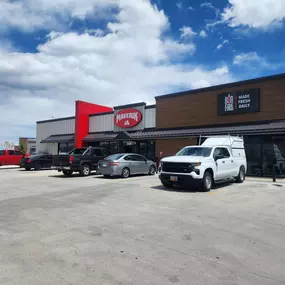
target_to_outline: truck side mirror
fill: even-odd
[[[221,155],[216,155],[214,158],[215,162],[216,161],[223,158],[223,156]]]

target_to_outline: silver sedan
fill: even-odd
[[[126,154],[122,153],[114,154],[109,156],[103,160],[98,162],[97,173],[106,176],[104,177],[116,176],[120,176],[127,179],[130,175],[137,174],[145,174],[154,175],[156,172],[156,162],[148,160],[144,157],[140,155],[131,153]]]

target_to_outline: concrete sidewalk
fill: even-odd
[[[1,170],[4,169],[2,170],[7,169],[14,169],[21,168],[17,165],[7,165],[3,166],[0,166],[0,170]]]

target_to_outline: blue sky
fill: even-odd
[[[285,72],[285,0],[261,0],[257,1],[237,0],[204,1],[184,0],[177,1],[165,0],[18,0],[2,0],[0,7],[0,99],[1,124],[0,143],[5,140],[16,141],[19,136],[36,136],[35,122],[39,120],[74,115],[74,100],[84,100],[109,106],[141,101],[154,103],[154,96],[173,92]]]

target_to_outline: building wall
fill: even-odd
[[[167,96],[158,98],[156,104],[156,110],[157,114],[156,119],[156,128],[175,128],[193,126],[213,125],[217,124],[240,123],[245,123],[257,121],[274,120],[278,120],[285,119],[285,114],[284,110],[285,106],[285,79],[284,77],[280,79],[268,79],[262,82],[245,84],[244,85],[221,89],[216,87],[216,90],[200,92],[178,96]],[[217,116],[217,110],[218,94],[242,90],[253,89],[256,88],[260,88],[260,112],[255,113],[237,114],[233,115]]]
[[[160,157],[160,152],[164,153],[162,155],[163,157],[168,156],[174,155],[185,146],[197,145],[197,138],[180,138],[182,139],[176,138],[178,139],[162,139],[156,140],[156,157]]]
[[[145,128],[155,128],[156,124],[156,108],[150,108],[148,109],[149,108],[145,109]]]
[[[57,154],[58,150],[58,144],[56,143],[39,143],[43,140],[52,135],[69,134],[73,134],[75,131],[75,119],[73,118],[71,119],[62,120],[58,120],[43,122],[38,122],[37,124],[36,137],[36,150],[39,151],[46,151],[53,154]]]
[[[114,131],[114,114],[101,114],[103,115],[91,116],[89,118],[89,133],[98,132],[103,132]],[[153,128],[155,127],[156,119],[156,112],[155,108],[146,108],[144,112],[144,117],[145,128]]]
[[[113,131],[114,129],[114,114],[107,114],[103,115],[93,116],[89,117],[89,133],[96,132],[104,132]]]

